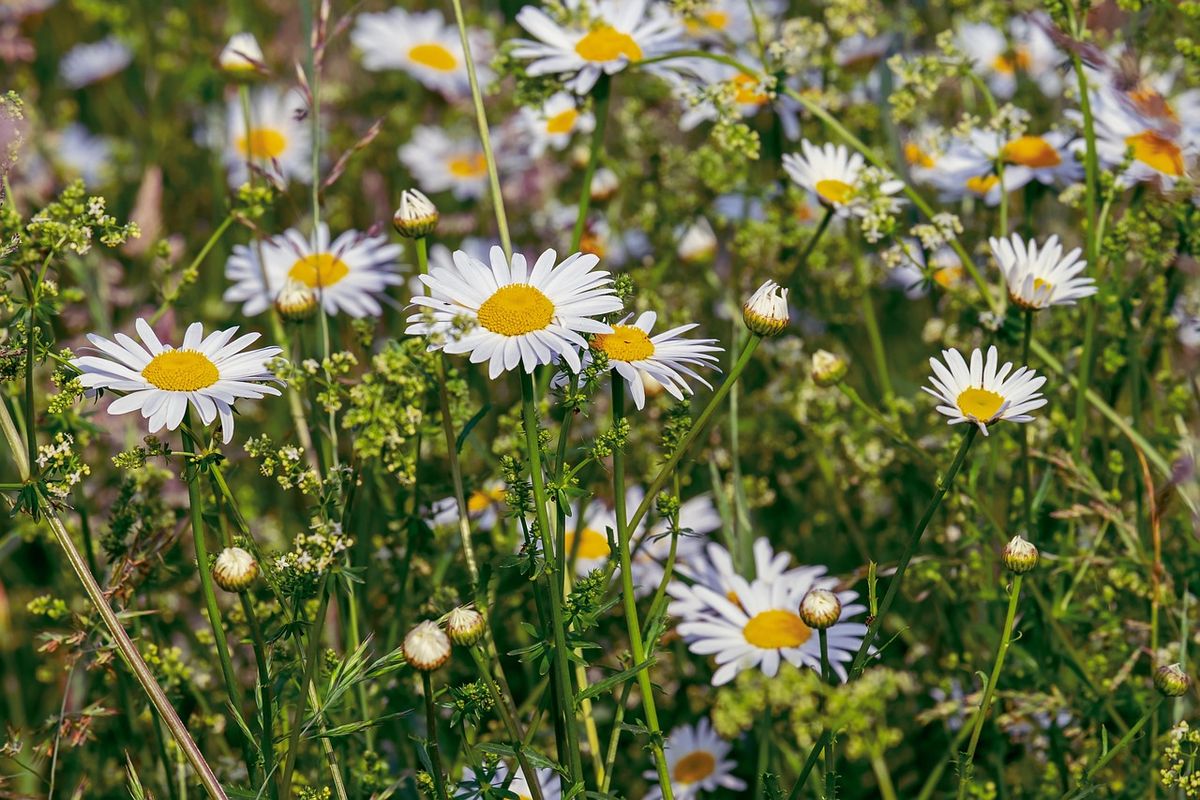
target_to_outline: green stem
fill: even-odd
[[[1033,536],[1032,489],[1032,465],[1030,459],[1030,450],[1031,426],[1027,424],[1021,426],[1022,465],[1021,470],[1024,521],[1027,535]],[[1033,321],[1033,309],[1026,309],[1024,313],[1024,329],[1021,365],[1029,366],[1029,352],[1032,339]]]
[[[828,228],[834,213],[832,207],[826,207],[823,215],[817,227],[806,243],[804,249],[797,258],[795,265],[782,284],[785,288],[789,288],[797,276],[807,263],[818,242]]]
[[[329,576],[321,584],[318,611],[309,628],[307,646],[303,648],[298,631],[294,635],[295,644],[298,652],[303,654],[304,661],[298,700],[292,716],[288,745],[281,782],[283,800],[289,800],[292,792],[292,777],[302,729],[302,717],[317,664],[322,631],[329,601]],[[313,710],[318,710],[315,702]]]
[[[578,251],[586,225],[586,219],[591,199],[591,186],[603,146],[608,117],[609,103],[611,91],[611,77],[603,74],[597,82],[593,91],[595,124],[591,138],[588,162],[585,169],[576,219],[572,235],[571,253]]]
[[[189,265],[182,271],[181,275],[185,275],[197,269],[223,236],[236,219],[230,213],[213,232]],[[178,300],[178,289],[172,294],[164,297],[161,303],[148,320],[149,325],[154,326]],[[249,121],[249,114],[245,111],[245,118]]]
[[[531,793],[531,800],[543,800],[540,783],[535,768],[531,765],[523,748],[524,735],[519,721],[509,705],[509,701],[501,693],[493,676],[484,651],[480,646],[474,645],[469,649],[481,679],[485,685],[515,750],[516,759]]]
[[[428,752],[433,772],[432,777],[437,795],[440,800],[448,800],[448,795],[445,783],[445,774],[442,767],[438,737],[438,724],[433,692],[431,672],[426,670],[420,670],[424,689],[424,702],[426,714]]]
[[[1099,243],[1096,210],[1098,191],[1099,169],[1094,122],[1091,106],[1087,76],[1078,53],[1074,51],[1071,55],[1075,73],[1077,77],[1086,148],[1085,155],[1086,188],[1085,203],[1087,227],[1086,232],[1086,253],[1088,262],[1093,272],[1098,272]],[[1072,452],[1077,458],[1081,450],[1085,426],[1087,397],[1085,391],[1090,386],[1090,374],[1095,342],[1096,327],[1100,304],[1095,297],[1088,302],[1088,313],[1086,318],[1083,350],[1079,364],[1075,414],[1072,441]]]
[[[837,776],[836,767],[835,743],[831,735],[826,742],[824,751],[825,755],[825,797],[830,800],[836,797]],[[834,684],[834,676],[829,658],[827,629],[823,628],[819,630],[819,641],[821,660],[821,672],[825,683]]]
[[[877,375],[885,404],[890,402],[894,394],[890,378],[887,356],[871,295],[870,283],[861,258],[856,259],[860,278],[864,280],[864,289],[861,298],[861,308],[870,345],[875,362]]]
[[[1073,800],[1081,800],[1092,793],[1091,789],[1087,787],[1099,771],[1105,766],[1123,749],[1128,745],[1157,711],[1164,699],[1160,694],[1142,716],[1118,742],[1104,754],[1100,758],[1092,767],[1087,770],[1081,782],[1083,785],[1077,793],[1068,792],[1063,799],[1069,797]]]
[[[625,468],[624,445],[613,448],[613,477],[618,553],[623,605],[632,658],[635,665],[643,664],[646,658],[637,608],[630,552],[630,535],[637,527],[626,524],[627,512],[625,505]],[[653,694],[653,686],[648,668],[642,667],[636,673],[653,754],[656,763],[663,800],[673,800],[670,772],[663,747],[662,736]],[[625,380],[614,370],[612,374],[612,414],[614,431],[618,431],[625,426]]]
[[[960,763],[960,779],[957,797],[961,800],[966,796],[966,791],[972,780],[974,758],[984,723],[988,715],[998,681],[1008,649],[1011,643],[1013,627],[1018,604],[1023,575],[1017,574],[1014,578],[1010,595],[1008,608],[1001,639],[992,670],[979,708],[974,719],[971,736],[965,756]]]
[[[26,270],[17,270],[26,291],[29,305],[28,314],[26,352],[24,382],[24,410],[26,429],[27,460],[30,465],[37,465],[36,409],[34,399],[34,377],[37,321],[35,311],[37,302],[35,289]]]
[[[247,592],[241,592],[239,596],[250,631],[258,676],[258,703],[260,711],[261,743],[264,781],[269,782],[270,797],[278,797],[278,784],[275,774],[275,764],[271,678],[267,656],[267,649],[261,626],[253,605],[253,601]]]

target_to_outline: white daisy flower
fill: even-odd
[[[741,71],[727,64],[710,60],[697,60],[690,70],[696,80],[683,80],[676,82],[674,93],[679,99],[683,110],[679,123],[681,129],[687,131],[706,121],[717,120],[721,113],[710,98],[713,87],[726,86],[732,91],[732,100],[741,117],[749,119],[771,103],[773,98],[756,74]],[[771,70],[751,53],[738,53],[738,60],[761,74],[770,74]],[[776,98],[781,103],[787,98],[781,95]]]
[[[125,393],[109,405],[108,414],[118,415],[137,410],[148,420],[150,433],[178,428],[190,404],[198,413],[204,426],[219,417],[225,444],[231,440],[234,427],[232,403],[239,398],[260,399],[266,395],[279,395],[280,391],[264,382],[277,380],[266,364],[281,353],[281,348],[275,346],[246,351],[247,347],[259,338],[259,333],[248,333],[234,340],[237,326],[203,336],[203,326],[199,322],[189,325],[180,348],[162,344],[146,321],[140,318],[134,323],[142,343],[124,334],[116,333],[115,342],[95,334],[86,337],[103,355],[76,357],[70,363],[82,372],[80,381],[87,390],[106,389]]]
[[[916,300],[927,296],[932,282],[949,291],[961,283],[965,275],[961,259],[951,246],[943,245],[927,256],[919,242],[914,239],[905,239],[900,263],[888,270],[883,282],[884,286],[904,291],[907,299]]]
[[[926,180],[940,189],[942,200],[955,200],[970,196],[982,198],[989,207],[998,204],[1004,190],[1012,192],[1034,181],[1047,185],[1066,186],[1084,179],[1084,168],[1076,156],[1074,135],[1064,131],[1051,131],[1041,135],[1027,134],[1007,140],[996,131],[977,129],[949,144],[944,154],[923,173]],[[996,166],[1000,162],[1004,163],[1003,176],[997,173]]]
[[[668,585],[668,592],[673,598],[668,610],[674,616],[686,618],[708,613],[708,606],[695,594],[695,588],[704,587],[724,596],[736,603],[740,603],[733,580],[739,576],[731,553],[719,543],[709,541],[702,549],[679,560],[676,567],[676,574],[689,580],[695,585],[690,585],[677,578]],[[825,573],[825,567],[791,567],[791,556],[787,553],[776,553],[765,536],[754,541],[753,551],[756,580],[770,583],[786,577],[817,577]]]
[[[1016,91],[1018,74],[1023,74],[1038,84],[1045,95],[1056,96],[1061,92],[1062,80],[1057,66],[1065,59],[1039,23],[1039,19],[1048,19],[1043,15],[1032,15],[1028,17],[1016,16],[1009,22],[1011,44],[1003,32],[986,23],[968,23],[959,27],[957,35],[958,46],[970,59],[975,69],[985,80],[996,97],[1007,101]]]
[[[469,354],[472,363],[490,362],[489,375],[492,379],[520,365],[528,373],[560,356],[575,371],[580,370],[580,351],[588,346],[582,335],[613,333],[612,326],[593,318],[621,310],[608,272],[593,269],[599,260],[596,256],[574,253],[556,266],[557,253],[546,249],[530,270],[525,256],[515,252],[509,260],[498,246],[490,250],[490,266],[460,250],[454,253],[452,268],[431,267],[430,273],[419,277],[432,294],[413,297],[413,304],[428,308],[409,317],[406,333],[438,337],[429,346],[454,354]],[[463,318],[474,324],[469,330],[455,331]]]
[[[660,383],[666,391],[679,400],[694,392],[686,379],[691,378],[711,388],[710,384],[694,371],[693,367],[714,367],[718,360],[712,353],[723,352],[714,339],[686,339],[681,335],[699,326],[695,324],[680,326],[654,336],[649,336],[657,317],[656,312],[646,311],[631,322],[631,314],[612,327],[612,332],[599,334],[592,339],[591,348],[607,355],[610,369],[615,369],[628,385],[636,407],[640,410],[645,407],[646,389],[643,379],[647,374]]]
[[[774,29],[774,19],[784,10],[784,4],[774,0],[703,0],[692,5],[693,12],[684,19],[684,32],[688,38],[705,42],[731,42],[737,45],[748,44],[756,38],[755,18],[767,34]]]
[[[1072,145],[1075,138],[1071,133],[1059,130],[1039,135],[1027,134],[1005,141],[997,155],[1005,163],[1004,174],[1005,184],[1013,190],[1035,180],[1045,185],[1056,185],[1064,186],[1081,181],[1084,176],[1084,167],[1076,157]]]
[[[218,56],[217,61],[219,68],[230,75],[239,75],[250,76],[254,75],[264,68],[265,57],[261,47],[254,34],[247,32],[240,32],[232,35]]]
[[[1074,305],[1078,300],[1095,294],[1097,290],[1094,279],[1079,276],[1088,264],[1078,257],[1083,253],[1078,247],[1065,254],[1057,236],[1053,234],[1040,249],[1032,239],[1027,245],[1019,234],[1014,233],[1005,239],[989,238],[989,244],[1004,276],[1011,301],[1023,309],[1040,309],[1057,305]]]
[[[817,195],[823,204],[835,210],[836,215],[843,218],[866,212],[857,196],[860,188],[857,182],[864,167],[864,160],[860,153],[852,153],[843,145],[826,144],[819,148],[806,140],[801,140],[802,155],[793,153],[784,155],[783,164],[788,176],[799,186]],[[903,189],[903,181],[889,180],[881,184],[880,191],[886,195],[893,195]]]
[[[517,22],[537,40],[517,39],[511,53],[517,58],[532,59],[525,71],[532,76],[558,74],[571,76],[565,83],[566,88],[578,95],[587,95],[602,74],[612,75],[644,60],[668,53],[679,48],[683,26],[662,4],[650,5],[649,0],[575,0],[567,5],[577,18],[565,25],[560,24],[545,12],[534,6],[524,6],[517,15]],[[652,64],[643,68],[646,72],[668,76],[675,74],[666,64]]]
[[[921,183],[929,183],[935,167],[945,148],[944,133],[939,127],[928,125],[922,125],[910,133],[904,141],[902,149],[905,162],[914,181]]]
[[[729,757],[732,745],[715,732],[709,719],[704,717],[694,726],[686,724],[673,728],[665,743],[665,753],[673,796],[679,800],[694,800],[700,792],[713,791],[722,788],[738,792],[745,791],[747,784],[732,773],[738,763]],[[657,784],[658,774],[654,769],[644,772],[645,778],[654,784],[644,800],[660,800],[663,791]]]
[[[665,573],[665,564],[670,554],[670,542],[669,527],[666,520],[660,520],[645,534],[636,533],[631,565],[636,597],[648,596],[657,590]],[[709,494],[703,494],[683,502],[680,507],[678,517],[678,526],[681,532],[676,543],[676,564],[702,559],[706,535],[722,527],[722,520]],[[636,502],[631,506],[636,508],[644,496],[641,490],[636,490]]]
[[[268,309],[290,280],[315,291],[327,314],[345,313],[356,318],[380,315],[381,307],[377,298],[386,293],[387,287],[403,282],[396,270],[402,247],[389,242],[385,236],[372,236],[352,230],[343,233],[331,242],[328,225],[320,223],[314,241],[297,230],[292,229],[257,244],[235,246],[226,266],[226,275],[234,284],[225,291],[223,300],[243,303],[243,313],[251,317]]]
[[[983,434],[988,435],[987,426],[996,421],[1030,422],[1034,418],[1027,413],[1040,408],[1048,402],[1038,390],[1046,381],[1045,376],[1036,376],[1035,371],[1023,366],[1010,375],[1013,366],[1009,361],[997,369],[998,355],[996,347],[990,346],[987,353],[986,364],[982,351],[977,348],[973,351],[969,367],[959,351],[952,348],[942,352],[945,363],[931,357],[930,363],[935,375],[929,379],[934,388],[921,387],[928,393],[942,402],[936,409],[950,419],[950,424],[969,422],[978,425]]]
[[[495,527],[506,507],[506,486],[501,480],[489,481],[466,497],[468,513],[473,529],[487,531]],[[457,499],[452,496],[433,502],[431,509],[431,526],[437,528],[454,526],[458,524],[459,517]]]
[[[116,37],[110,36],[98,42],[77,45],[65,54],[59,64],[59,74],[69,88],[78,89],[105,79],[123,70],[131,63],[133,56],[132,51]]]
[[[70,175],[82,178],[87,186],[93,188],[99,185],[112,169],[112,147],[106,138],[91,133],[80,123],[71,123],[59,134],[53,157]]]
[[[617,532],[617,520],[614,509],[601,501],[594,501],[586,505],[586,509],[575,508],[572,517],[567,520],[564,538],[564,550],[568,563],[573,563],[575,574],[582,577],[594,570],[604,568],[612,554],[607,532],[611,530],[615,539]],[[627,502],[627,513],[631,513],[636,504],[630,507]],[[586,514],[580,522],[580,510],[585,510]]]
[[[510,798],[515,795],[516,800],[532,800],[532,793],[522,770],[516,770],[509,782],[509,767],[503,762],[498,762],[489,784],[496,792],[489,796],[499,796],[498,792],[508,782],[507,790]],[[480,781],[473,770],[467,766],[463,771],[463,779],[456,788],[453,796],[454,800],[480,800],[484,797]],[[538,783],[544,800],[561,800],[561,782],[556,772],[550,768],[537,768],[536,773]]]
[[[439,127],[420,125],[414,129],[411,140],[399,148],[399,158],[425,193],[433,193],[450,190],[458,200],[463,200],[482,197],[488,190],[487,163],[477,136],[452,138]]]
[[[811,574],[783,577],[773,581],[755,580],[752,584],[740,576],[732,576],[731,581],[737,602],[704,586],[695,587],[696,596],[706,605],[706,612],[686,619],[677,628],[694,654],[714,655],[718,668],[711,679],[714,686],[724,685],[745,669],[758,668],[768,677],[775,677],[783,659],[797,667],[821,668],[819,637],[799,618],[798,609],[805,595],[813,588],[833,589],[838,581],[833,578],[817,578]],[[866,632],[865,624],[841,621],[827,629],[829,658],[833,672],[846,681],[846,663],[852,660]],[[843,605],[841,620],[845,620],[865,610],[863,606],[852,603],[857,593],[836,592]]]
[[[311,123],[302,118],[308,111],[303,95],[296,89],[282,91],[274,87],[262,87],[252,91],[250,102],[250,123],[248,127],[240,100],[235,95],[227,102],[227,125],[224,157],[230,187],[236,188],[249,180],[248,160],[258,170],[280,183],[296,180],[302,183],[311,183]]]
[[[568,92],[556,92],[538,109],[524,108],[520,109],[520,117],[529,155],[534,158],[542,156],[547,149],[562,150],[568,146],[574,133],[588,134],[595,128],[595,118],[591,113],[581,110],[575,97]]]
[[[350,35],[352,44],[362,53],[363,66],[370,71],[402,70],[427,87],[451,98],[469,93],[469,76],[459,34],[455,26],[448,25],[440,11],[409,12],[399,6],[385,12],[359,14]],[[490,38],[486,32],[470,29],[468,34],[480,84],[485,86],[491,79],[491,73],[487,66],[492,48]]]
[[[1125,187],[1137,182],[1158,181],[1167,189],[1172,188],[1177,180],[1188,174],[1188,163],[1200,153],[1200,141],[1185,137],[1183,128],[1176,122],[1158,117],[1151,117],[1137,112],[1112,92],[1092,92],[1091,96],[1096,138],[1097,154],[1103,166],[1109,168],[1119,167],[1124,161],[1127,153],[1131,151],[1133,161],[1120,180]],[[1080,153],[1084,152],[1085,143],[1077,142],[1075,146]]]

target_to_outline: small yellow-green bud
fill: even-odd
[[[433,232],[439,220],[439,213],[435,205],[423,193],[416,189],[410,189],[402,192],[400,204],[392,219],[398,234],[407,238],[421,238],[427,236]]]
[[[275,307],[281,318],[287,322],[299,322],[312,318],[318,307],[319,300],[315,291],[307,285],[298,281],[289,279],[277,296],[275,302]]]
[[[788,289],[780,287],[774,280],[766,280],[743,305],[743,317],[746,327],[753,333],[762,337],[770,337],[777,336],[785,330],[789,321],[789,312],[787,300]]]
[[[254,35],[246,32],[233,34],[219,55],[217,61],[218,66],[227,77],[240,82],[252,80],[267,73],[263,51]]]
[[[212,576],[215,583],[225,591],[236,593],[241,592],[249,588],[257,578],[259,571],[258,563],[250,553],[241,547],[227,547],[220,553],[212,567]]]
[[[1037,566],[1040,554],[1034,545],[1018,535],[1013,537],[1003,550],[1002,559],[1006,568],[1016,574],[1023,574],[1031,571]]]
[[[835,593],[826,589],[817,588],[809,591],[802,600],[800,607],[799,614],[803,622],[810,628],[818,630],[825,630],[837,623],[840,618],[842,609],[840,601]]]
[[[474,645],[483,636],[485,622],[483,616],[477,610],[467,607],[457,607],[450,612],[446,621],[447,632],[451,641],[455,644],[468,647]]]
[[[451,653],[451,641],[444,631],[433,621],[425,620],[412,629],[403,640],[402,651],[408,663],[418,670],[425,672],[436,670],[447,661]]]
[[[842,357],[822,349],[816,352],[812,358],[812,376],[815,383],[822,387],[832,387],[841,382],[848,370],[848,364]]]
[[[1154,674],[1154,685],[1162,695],[1169,697],[1177,697],[1186,693],[1190,687],[1191,679],[1182,669],[1179,663],[1161,666]]]

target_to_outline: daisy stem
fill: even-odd
[[[603,148],[611,91],[611,76],[604,74],[599,78],[593,91],[595,124],[591,137],[588,160],[584,173],[576,220],[573,231],[570,249],[572,253],[578,251],[586,226],[586,219],[590,205],[592,181],[598,165],[599,158]]]
[[[568,663],[569,655],[562,606],[563,601],[561,578],[554,564],[554,550],[547,510],[547,499],[538,432],[539,428],[532,374],[520,369],[522,393],[522,414],[538,530],[542,545],[550,609],[555,677],[556,702],[563,726],[570,767],[565,779],[564,794],[582,782],[582,763],[575,720],[576,705]]]
[[[46,503],[39,492],[37,499],[42,515],[66,555],[90,602],[96,610],[122,658],[170,731],[173,738],[195,771],[211,800],[228,800],[217,778],[140,653],[109,604],[107,599],[54,507]],[[29,465],[25,463],[22,442],[5,403],[0,400],[0,428],[17,463],[19,474],[23,482],[31,480]]]
[[[1105,766],[1122,750],[1128,745],[1157,711],[1165,699],[1160,694],[1142,716],[1119,741],[1105,752],[1094,765],[1087,770],[1081,782],[1083,785],[1078,792],[1065,794],[1063,800],[1080,800],[1092,794],[1092,790],[1087,787],[1098,772]]]
[[[625,498],[625,470],[624,447],[622,442],[613,448],[612,462],[618,553],[623,604],[633,664],[642,664],[646,659],[633,582],[630,549],[630,535],[637,525],[628,525]],[[641,668],[636,673],[652,751],[655,759],[663,800],[673,800],[670,771],[666,760],[653,692],[653,686],[648,668]],[[620,432],[626,425],[624,408],[625,404],[625,380],[614,370],[612,374],[612,414],[614,431]]]
[[[17,270],[27,295],[28,305],[27,335],[24,374],[24,410],[26,434],[26,442],[28,465],[32,467],[37,465],[36,416],[34,393],[34,378],[37,322],[36,317],[36,291],[29,274],[24,270]]]
[[[1032,466],[1029,453],[1030,447],[1030,424],[1021,425],[1022,473],[1023,507],[1024,519],[1027,535],[1032,536],[1033,528],[1032,499]],[[1024,313],[1024,326],[1022,356],[1021,364],[1028,365],[1033,326],[1033,309],[1026,309]]]
[[[959,769],[960,779],[957,796],[961,800],[966,796],[967,789],[972,782],[973,764],[975,754],[984,723],[988,715],[998,681],[1008,649],[1011,643],[1015,617],[1023,576],[1016,573],[1011,589],[1008,608],[1001,639],[992,670],[979,708],[974,718],[973,727],[968,747]]]
[[[266,654],[267,650],[261,626],[254,608],[253,601],[248,592],[242,591],[239,595],[245,617],[251,632],[252,643],[258,675],[258,702],[261,720],[261,741],[264,781],[269,784],[270,797],[278,797],[278,785],[274,776],[275,768],[272,700],[270,672]]]
[[[808,261],[818,242],[827,229],[832,219],[834,212],[833,207],[826,207],[820,222],[806,243],[804,249],[798,257],[792,270],[782,284],[786,288],[790,288],[792,283],[803,268],[807,265]]]
[[[501,693],[493,677],[488,660],[489,654],[478,644],[469,648],[474,662],[481,678],[486,687],[514,748],[516,759],[531,791],[531,800],[544,800],[536,770],[530,763],[523,749],[524,737],[520,722],[509,706],[509,702]]]
[[[505,207],[501,189],[482,96],[473,58],[461,0],[452,0],[458,29],[460,36],[482,148],[488,172],[490,190],[501,243],[506,256],[511,258],[512,246]]]
[[[825,799],[832,800],[836,797],[836,778],[835,743],[831,735],[826,741],[824,750],[825,756]],[[827,629],[822,628],[818,630],[821,661],[821,672],[823,680],[830,684],[835,684],[833,673],[829,658]]]
[[[887,356],[871,294],[871,284],[862,256],[855,256],[856,267],[864,284],[861,305],[866,330],[876,366],[877,376],[885,405],[890,403],[894,395],[889,373]]]
[[[438,723],[433,691],[431,671],[421,670],[424,693],[424,699],[427,727],[427,739],[428,753],[433,773],[432,778],[439,800],[448,800],[448,795],[445,783],[445,775],[443,771],[438,740]]]

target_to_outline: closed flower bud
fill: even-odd
[[[817,386],[826,387],[834,386],[841,382],[848,370],[848,364],[843,358],[831,352],[821,349],[814,354],[812,360],[812,377]]]
[[[748,330],[761,337],[773,337],[783,332],[789,321],[789,313],[787,301],[788,290],[779,286],[774,280],[768,280],[758,288],[743,306],[743,318]]]
[[[709,222],[702,217],[686,228],[677,246],[677,254],[684,263],[691,264],[697,264],[706,263],[712,260],[716,253],[718,241],[715,234]]]
[[[1034,545],[1018,535],[1013,537],[1011,541],[1004,547],[1002,557],[1005,567],[1015,574],[1023,574],[1032,570],[1037,566],[1040,554]]]
[[[300,322],[311,318],[316,312],[318,305],[318,298],[316,292],[306,284],[289,279],[277,296],[275,302],[275,308],[283,320],[289,322]]]
[[[484,618],[477,610],[466,607],[457,607],[450,612],[447,618],[447,630],[450,640],[455,644],[469,647],[479,641],[484,632]]]
[[[427,236],[433,232],[439,220],[439,213],[436,207],[423,193],[416,189],[410,189],[402,192],[400,204],[392,219],[398,234],[407,238],[421,238]]]
[[[425,672],[436,670],[448,660],[451,652],[451,641],[444,631],[433,621],[425,620],[412,629],[403,640],[402,651],[408,663],[418,670]]]
[[[840,618],[842,609],[840,601],[834,592],[824,589],[816,588],[809,591],[802,600],[799,611],[802,621],[810,628],[818,630],[827,629],[837,623]]]
[[[246,590],[253,584],[259,573],[258,563],[250,553],[241,547],[227,547],[220,553],[212,567],[212,576],[215,583],[225,591],[236,593]]]
[[[590,189],[591,200],[598,202],[603,202],[612,198],[619,189],[619,180],[616,174],[609,168],[601,167],[594,173]]]
[[[1181,669],[1180,664],[1177,663],[1160,667],[1154,674],[1154,685],[1162,695],[1169,697],[1177,697],[1186,693],[1190,687],[1190,677]]]
[[[263,52],[254,34],[243,32],[233,35],[218,56],[218,67],[228,76],[237,81],[251,80],[266,72]]]

